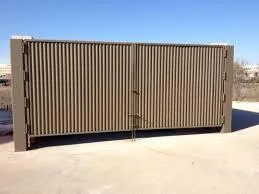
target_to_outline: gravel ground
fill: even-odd
[[[119,140],[44,147],[25,152],[14,153],[11,137],[2,137],[0,143],[0,165],[1,171],[0,192],[5,194],[12,193],[45,193],[94,193],[98,194],[105,193],[195,193],[203,194],[214,193],[252,194],[259,193],[259,103],[233,102],[233,124],[235,132],[227,134],[217,133],[189,135],[167,136],[138,139],[134,142],[128,139],[124,140]]]

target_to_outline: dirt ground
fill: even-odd
[[[13,144],[10,137],[2,137],[0,143],[0,172],[1,176],[0,187],[0,193],[6,194],[11,193],[40,193],[44,194],[57,193],[92,193],[96,194],[109,193],[181,193],[185,194],[194,193],[204,194],[213,193],[254,194],[259,192],[259,103],[233,102],[233,124],[235,132],[227,134],[218,133],[187,135],[176,135],[145,138],[140,138],[133,142],[129,139],[65,145],[42,147],[26,152],[13,153]]]
[[[10,108],[12,103],[11,94],[11,86],[0,86],[0,109],[5,109],[9,107]]]

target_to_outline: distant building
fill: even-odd
[[[245,71],[245,75],[246,79],[248,79],[259,78],[259,65],[247,65],[244,67]]]
[[[0,76],[5,76],[3,75],[11,74],[11,65],[4,64],[0,64]]]

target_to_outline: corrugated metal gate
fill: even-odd
[[[130,48],[130,44],[92,44],[65,42],[49,42],[27,41],[27,55],[28,88],[27,86],[29,104],[28,113],[28,124],[30,127],[30,136],[63,134],[114,131],[129,130],[129,116],[130,101],[129,97],[130,87],[130,66],[131,68]]]
[[[140,128],[179,128],[202,127],[211,127],[222,126],[222,118],[223,114],[222,109],[223,84],[224,50],[222,46],[215,47],[207,46],[196,46],[152,45],[139,45],[137,51],[138,55],[139,83],[138,89],[139,93],[139,114],[141,118]]]
[[[18,78],[14,82],[14,93],[18,92],[17,85],[24,87],[25,117],[26,137],[52,135],[87,133],[119,131],[134,131],[138,129],[182,128],[203,127],[222,127],[224,122],[224,106],[226,90],[232,85],[226,85],[226,76],[227,64],[231,64],[233,57],[231,47],[222,46],[153,44],[135,43],[80,42],[64,41],[30,40],[20,40],[23,50],[22,56],[24,76],[24,86],[18,84]],[[14,52],[19,40],[13,40],[12,61],[18,62],[18,58]],[[12,71],[15,75],[20,67],[14,65]],[[14,106],[19,100],[14,95]],[[229,59],[226,51],[230,51]]]

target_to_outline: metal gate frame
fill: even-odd
[[[26,82],[27,78],[27,67],[25,64],[27,63],[25,55],[26,51],[26,40],[20,39],[11,39],[10,43],[11,47],[11,58],[12,84],[13,92],[12,90],[13,110],[13,127],[14,133],[15,151],[23,151],[27,150],[29,142],[30,137],[28,131],[30,130],[30,126],[26,123],[27,119],[26,117],[29,105],[28,104],[27,99],[29,95],[26,89],[28,83]],[[224,62],[223,89],[223,98],[224,100],[222,104],[223,108],[222,117],[223,115],[223,122],[221,132],[231,132],[232,108],[232,96],[233,62],[233,54],[234,46],[224,46],[225,52]],[[138,74],[137,53],[137,44],[150,44],[148,43],[131,43],[131,66],[132,66],[130,74],[131,76],[131,88],[130,94],[131,98],[130,111],[130,120],[132,132],[132,138],[135,138],[135,132],[139,127],[140,116],[138,111],[139,107],[139,91],[138,84],[139,80]],[[189,45],[173,44],[167,44],[170,45],[183,46],[187,46]],[[193,45],[196,46],[209,46],[207,45]]]

